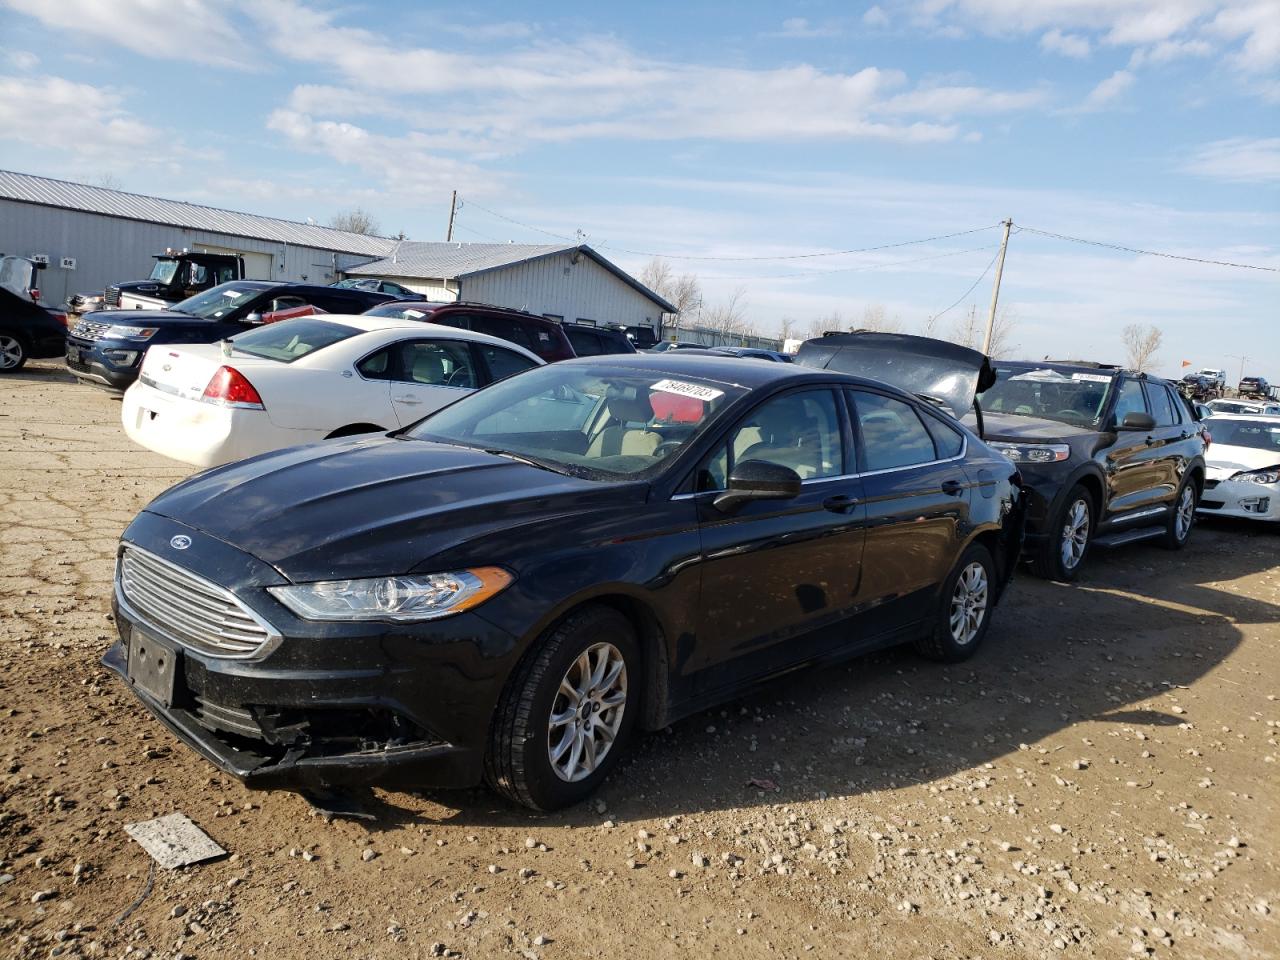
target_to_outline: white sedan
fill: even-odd
[[[536,355],[510,342],[466,330],[409,320],[378,317],[326,315],[287,320],[251,330],[218,344],[158,345],[146,352],[139,377],[123,397],[122,419],[125,432],[134,441],[165,456],[201,467],[212,466],[290,446],[335,437],[392,430],[409,424],[479,387],[543,363]]]
[[[1206,455],[1207,477],[1198,510],[1207,515],[1224,515],[1280,522],[1280,418],[1266,416],[1220,415],[1204,421],[1213,438]]]

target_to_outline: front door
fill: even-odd
[[[479,385],[480,380],[469,344],[462,341],[439,339],[416,339],[397,344],[390,388],[391,404],[401,425],[408,425],[452,402]]]
[[[1140,379],[1125,376],[1118,395],[1114,415],[1116,441],[1106,455],[1106,466],[1110,495],[1109,515],[1102,519],[1118,519],[1128,512],[1152,507],[1162,502],[1161,485],[1162,442],[1156,427],[1151,430],[1125,430],[1119,428],[1128,413],[1151,413]]]
[[[765,401],[743,417],[699,470],[698,513],[702,545],[702,601],[698,624],[698,642],[686,662],[675,664],[677,671],[692,679],[698,693],[770,673],[815,655],[813,632],[848,617],[854,608],[862,563],[863,512],[860,481],[853,474],[847,418],[838,392],[824,388],[791,392]],[[736,462],[763,460],[791,467],[802,477],[802,493],[792,500],[750,502],[726,514],[712,504],[717,491],[723,491]]]

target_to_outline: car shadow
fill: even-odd
[[[1037,763],[1036,743],[1076,724],[1089,723],[1162,729],[1195,719],[1149,702],[1155,697],[1192,685],[1233,653],[1243,636],[1236,624],[1280,621],[1280,606],[1234,593],[1225,583],[1280,565],[1280,537],[1242,539],[1234,529],[1203,529],[1185,550],[1175,555],[1148,545],[1092,555],[1080,582],[1070,585],[1046,582],[1023,572],[1008,592],[981,651],[969,662],[947,666],[920,659],[908,648],[897,648],[836,666],[798,671],[729,703],[682,720],[663,731],[642,736],[599,793],[587,802],[544,818],[550,826],[663,818],[702,811],[850,797],[957,777],[980,777],[982,765],[1022,752],[1029,768]],[[371,793],[366,802],[379,830],[410,821],[514,826],[527,823],[531,814],[484,790],[427,792],[420,795],[451,811],[436,819],[421,813],[421,803],[393,791]]]
[[[17,371],[0,375],[4,382],[74,383],[78,382],[75,377],[70,373],[60,359],[30,361]]]

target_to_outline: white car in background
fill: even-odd
[[[162,455],[204,468],[291,446],[336,437],[397,429],[436,411],[466,393],[544,362],[538,356],[510,342],[466,330],[409,320],[378,317],[326,315],[287,320],[259,327],[217,344],[157,345],[146,353],[138,380],[124,393],[122,423],[129,439]]]
[[[1206,405],[1213,415],[1229,414],[1240,415],[1280,416],[1280,402],[1259,401],[1240,399],[1221,398],[1209,401]]]
[[[1206,453],[1206,479],[1198,509],[1205,515],[1222,515],[1280,522],[1280,417],[1233,415],[1216,415],[1205,421],[1213,439]]]

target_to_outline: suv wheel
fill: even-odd
[[[987,632],[995,600],[995,567],[990,552],[980,544],[972,544],[964,552],[944,584],[933,630],[915,643],[917,651],[932,659],[944,662],[958,662],[969,658],[978,648]]]
[[[1187,542],[1195,522],[1197,502],[1197,488],[1193,479],[1187,478],[1181,485],[1175,498],[1172,511],[1169,516],[1164,534],[1160,542],[1168,550],[1180,550]]]
[[[1069,491],[1049,528],[1049,537],[1032,564],[1037,574],[1048,579],[1072,582],[1077,576],[1091,545],[1094,529],[1093,499],[1085,486],[1077,484]]]
[[[620,759],[640,714],[642,673],[637,638],[631,623],[614,608],[590,605],[569,615],[526,655],[509,680],[495,713],[485,760],[485,779],[498,793],[535,810],[549,811],[580,802],[597,788]]]
[[[24,341],[16,335],[5,332],[0,332],[0,373],[10,373],[15,372],[23,367],[27,359],[27,351]]]

